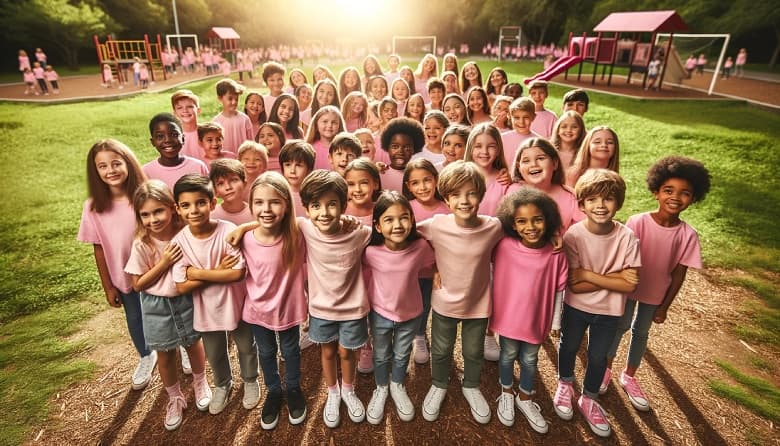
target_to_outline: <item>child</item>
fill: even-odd
[[[386,78],[388,83],[392,81],[400,76],[399,67],[401,63],[401,59],[400,55],[396,54],[390,54],[387,59],[389,68],[388,72],[384,74],[385,78]]]
[[[137,390],[145,388],[150,382],[157,359],[156,352],[148,348],[145,341],[139,294],[133,290],[131,276],[123,271],[130,255],[135,227],[131,195],[146,179],[136,158],[127,146],[116,140],[108,139],[96,142],[91,148],[87,157],[87,184],[90,198],[85,201],[77,239],[82,242],[92,244],[98,273],[108,304],[112,307],[124,309],[129,333],[140,360],[132,376],[132,389]]]
[[[301,126],[304,131],[308,128],[311,118],[311,107],[313,95],[313,91],[310,85],[304,84],[299,86],[294,90],[294,94],[299,105]]]
[[[511,123],[509,111],[509,106],[513,100],[511,97],[502,95],[497,95],[494,100],[491,110],[491,116],[493,117],[492,124],[501,132],[511,130]]]
[[[391,120],[398,117],[398,105],[391,97],[386,97],[378,104],[379,118],[379,124],[377,132],[375,135],[375,139],[381,136],[382,131],[384,130]]]
[[[300,368],[299,326],[307,320],[307,305],[304,284],[304,240],[298,228],[292,199],[293,193],[284,178],[276,172],[263,173],[251,186],[250,209],[259,226],[243,235],[242,252],[246,260],[247,269],[246,288],[247,292],[242,319],[248,322],[258,347],[261,367],[267,389],[266,399],[262,409],[261,426],[265,430],[272,429],[277,425],[283,397],[283,393],[277,361],[277,348],[281,349],[285,364],[285,384],[290,423],[296,425],[303,422],[307,413],[306,400],[300,385]]]
[[[180,154],[184,141],[180,121],[170,113],[159,113],[152,118],[149,123],[150,141],[160,155],[157,159],[151,161],[143,166],[143,171],[148,178],[161,180],[171,189],[178,179],[187,173],[208,174],[208,169],[203,161]]]
[[[696,64],[696,70],[697,74],[702,75],[704,74],[704,69],[707,63],[707,59],[704,53],[700,53],[700,54],[697,59]]]
[[[474,127],[469,135],[463,160],[472,162],[478,166],[485,178],[486,187],[485,192],[481,198],[478,212],[483,215],[495,216],[500,201],[506,193],[507,186],[498,180],[501,172],[506,172],[508,165],[505,161],[503,146],[501,136],[497,129],[492,124],[484,123]]]
[[[224,241],[227,234],[236,227],[230,222],[212,219],[211,215],[216,205],[213,189],[208,177],[191,174],[182,177],[176,184],[173,190],[177,213],[187,225],[171,241],[181,248],[182,256],[173,266],[173,277],[178,294],[192,294],[194,309],[194,329],[201,333],[207,360],[212,370],[215,387],[208,411],[213,415],[221,413],[227,404],[232,388],[232,375],[229,358],[228,335],[233,339],[237,347],[244,388],[243,406],[247,409],[253,409],[259,402],[258,367],[257,351],[250,328],[241,318],[244,296],[246,292],[242,279],[244,274],[244,261],[240,252]]]
[[[490,72],[486,83],[484,89],[487,95],[490,108],[495,101],[495,97],[502,94],[504,86],[508,84],[508,79],[506,71],[499,67],[495,67]]]
[[[139,70],[139,79],[142,90],[148,88],[149,84],[150,74],[148,65],[141,62]]]
[[[426,110],[441,110],[442,106],[442,102],[445,95],[445,86],[443,82],[438,78],[433,77],[428,80],[427,87],[429,101],[426,105]]]
[[[359,91],[354,91],[347,94],[342,103],[341,112],[343,118],[345,122],[346,131],[351,132],[359,128],[365,127],[368,121],[368,101],[366,95]]]
[[[654,59],[649,63],[647,68],[648,82],[644,89],[646,90],[651,89],[656,90],[658,89],[655,84],[660,73],[661,61],[660,55],[656,55]]]
[[[181,247],[169,242],[184,225],[175,210],[175,203],[169,188],[162,181],[150,180],[139,187],[133,198],[136,221],[136,235],[125,270],[132,277],[133,289],[140,292],[140,302],[145,330],[145,340],[149,348],[157,352],[159,374],[169,398],[164,423],[165,428],[170,431],[177,429],[183,420],[182,411],[188,406],[181,390],[175,366],[177,348],[184,347],[190,359],[196,407],[201,411],[207,410],[212,395],[205,374],[205,355],[199,334],[193,330],[193,304],[191,295],[178,293],[172,275],[171,266],[182,257]]]
[[[740,48],[736,57],[735,66],[735,76],[742,78],[744,74],[744,67],[747,61],[748,54],[745,48]],[[686,66],[687,69],[687,63]]]
[[[420,152],[413,155],[413,159],[420,158],[425,158],[435,165],[437,163],[443,163],[445,158],[442,152],[442,138],[445,131],[450,124],[446,116],[440,111],[434,110],[427,113],[423,121],[424,126],[425,144]]]
[[[425,113],[425,99],[418,93],[416,93],[410,97],[406,103],[404,110],[403,116],[413,119],[423,124],[423,116]]]
[[[328,157],[328,161],[332,170],[338,173],[343,177],[346,172],[347,165],[353,160],[360,157],[362,153],[362,147],[359,140],[349,132],[343,132],[334,136],[329,148]]]
[[[548,85],[546,81],[535,81],[530,82],[528,92],[535,105],[535,117],[531,125],[531,131],[545,138],[549,139],[553,133],[553,127],[557,119],[556,114],[545,108],[544,104],[548,96]]]
[[[501,134],[502,143],[504,148],[505,161],[507,165],[511,165],[514,161],[517,150],[521,143],[529,138],[540,137],[531,130],[532,124],[535,118],[535,105],[532,99],[526,97],[522,97],[513,101],[509,107],[512,129]]]
[[[396,407],[397,414],[402,421],[411,421],[414,416],[414,407],[404,387],[413,341],[420,325],[420,317],[422,310],[422,300],[417,281],[418,276],[423,270],[432,268],[434,261],[434,254],[429,244],[416,233],[415,219],[409,203],[403,195],[394,191],[383,191],[374,208],[371,240],[363,256],[364,267],[370,272],[367,286],[371,308],[369,316],[374,350],[374,377],[377,386],[368,405],[366,417],[370,424],[378,424],[383,420],[385,403],[389,393]]]
[[[397,106],[397,110],[398,116],[403,116],[405,110],[406,102],[413,93],[411,91],[408,83],[402,78],[398,78],[393,81],[391,85],[391,95],[392,99],[396,101]]]
[[[222,112],[213,118],[213,122],[222,126],[224,139],[223,144],[225,150],[231,152],[235,153],[239,145],[246,140],[253,140],[254,136],[252,124],[248,116],[242,112],[237,110],[238,101],[245,88],[232,79],[227,78],[219,81],[216,85],[216,91],[219,102],[222,104]]]
[[[617,135],[612,129],[606,126],[599,126],[590,130],[584,138],[580,149],[572,165],[566,173],[566,185],[572,188],[587,169],[594,168],[605,168],[619,173],[619,143]]]
[[[382,149],[388,154],[389,158],[388,168],[382,174],[382,183],[385,189],[402,192],[404,170],[413,155],[421,151],[425,140],[423,128],[418,122],[408,118],[396,118],[391,120],[382,133],[381,138]]]
[[[404,65],[399,71],[400,76],[399,77],[405,81],[409,89],[409,93],[407,97],[412,95],[412,94],[416,93],[414,73],[410,67]]]
[[[281,150],[279,156],[279,161],[282,167],[282,174],[290,185],[293,195],[293,202],[296,213],[303,216],[306,212],[300,199],[300,188],[302,183],[305,178],[314,168],[316,155],[311,145],[301,140],[292,140],[284,145]]]
[[[459,94],[453,93],[449,93],[443,100],[442,110],[445,114],[451,124],[460,124],[469,127],[471,125],[468,120],[466,104]]]
[[[579,114],[584,118],[585,113],[588,111],[589,103],[589,98],[585,90],[579,89],[575,89],[567,92],[563,98],[563,111],[573,110]]]
[[[203,151],[199,144],[198,129],[198,116],[201,111],[199,104],[199,98],[190,90],[183,89],[175,91],[171,98],[172,108],[175,116],[180,120],[183,133],[184,141],[181,154],[197,159],[204,160]]]
[[[729,55],[724,62],[722,70],[722,75],[724,79],[728,79],[730,76],[731,70],[734,65],[733,59],[732,59]]]
[[[36,88],[36,80],[32,71],[29,67],[24,69],[23,74],[23,79],[26,86],[24,94],[27,95],[31,92],[36,95],[40,95]]]
[[[498,212],[505,236],[498,244],[493,255],[493,290],[492,294],[493,312],[489,327],[498,333],[501,349],[499,361],[499,379],[502,391],[498,401],[497,414],[501,423],[507,426],[513,426],[515,404],[527,419],[532,429],[539,433],[546,433],[549,427],[547,421],[541,416],[539,405],[530,399],[533,394],[539,350],[551,329],[556,332],[560,329],[560,311],[568,270],[566,258],[563,252],[554,250],[552,240],[560,230],[560,219],[555,202],[543,192],[524,187],[502,199]],[[515,361],[520,361],[520,380],[517,397],[512,392]],[[516,287],[518,282],[523,283],[521,288]],[[526,316],[518,319],[518,313]]]
[[[363,65],[363,75],[362,90],[368,93],[369,91],[368,84],[371,78],[378,76],[384,78],[381,67],[377,58],[374,55],[370,54],[364,58]]]
[[[523,87],[520,83],[512,82],[514,83],[509,83],[504,86],[503,94],[510,97],[514,100],[522,96],[523,91]]]
[[[374,161],[375,156],[376,152],[376,144],[373,136],[371,132],[368,128],[361,128],[354,131],[353,134],[355,136],[359,139],[362,149],[361,153],[361,157],[370,161]]]
[[[264,82],[269,89],[269,94],[263,97],[265,110],[271,110],[277,97],[278,97],[283,93],[285,69],[283,65],[271,61],[263,64],[262,69],[262,77]]]
[[[330,80],[336,86],[336,78],[332,71],[327,67],[323,65],[316,65],[313,71],[313,79],[315,84],[325,79]]]
[[[212,122],[198,125],[198,133],[199,143],[201,147],[203,156],[202,160],[208,167],[214,161],[218,159],[225,158],[235,159],[236,155],[234,152],[223,150],[223,144],[222,127],[218,124]]]
[[[294,94],[295,90],[300,86],[308,83],[306,76],[302,69],[298,68],[293,68],[290,72],[288,80],[289,82],[289,87],[283,90],[290,94]]]
[[[457,55],[451,52],[449,52],[443,56],[443,63],[442,72],[448,71],[454,73],[459,73]]]
[[[52,88],[54,94],[59,94],[59,77],[57,73],[52,65],[46,65],[44,76],[47,81],[51,84]]]
[[[442,139],[442,153],[445,159],[443,163],[434,165],[439,172],[447,165],[458,160],[463,160],[465,153],[466,146],[470,130],[468,126],[453,124],[446,129]]]
[[[339,99],[343,102],[349,92],[361,91],[361,84],[359,72],[355,67],[350,66],[341,71],[339,78],[339,88],[338,86]]]
[[[483,83],[481,72],[479,68],[475,62],[470,61],[463,65],[460,75],[460,91],[467,92],[470,88],[478,86],[481,87]]]
[[[320,81],[315,85],[313,98],[311,108],[311,116],[314,116],[318,112],[320,108],[329,105],[334,106],[338,111],[340,108],[340,102],[335,83],[327,79]]]
[[[416,93],[422,95],[424,102],[429,102],[427,84],[430,79],[435,77],[438,73],[438,63],[436,58],[433,54],[429,53],[423,56],[418,65],[417,69],[414,73],[414,89]]]
[[[605,413],[597,401],[599,388],[606,369],[608,351],[616,335],[618,321],[623,313],[626,295],[634,291],[639,280],[637,269],[641,265],[638,240],[632,231],[613,219],[624,202],[626,186],[622,178],[615,172],[604,169],[589,169],[577,182],[575,191],[579,205],[587,218],[571,227],[563,236],[564,248],[569,265],[569,274],[562,315],[558,359],[559,382],[553,401],[555,411],[561,419],[570,420],[573,415],[572,403],[575,359],[585,332],[589,330],[586,368],[582,394],[576,404],[596,435],[604,437],[611,435],[611,429]]]
[[[490,108],[488,98],[484,89],[480,86],[469,88],[466,94],[467,114],[468,121],[472,126],[480,123],[493,121],[490,115]]]
[[[372,227],[374,204],[382,188],[379,170],[373,162],[360,158],[348,162],[344,175],[348,188],[348,195],[349,201],[344,215],[350,215],[358,218],[364,226]],[[370,373],[370,370],[364,373]]]
[[[103,64],[102,71],[102,79],[103,81],[101,85],[105,88],[111,88],[117,81],[113,74],[112,67],[108,64]],[[122,88],[121,84],[118,88]]]
[[[424,238],[430,241],[434,251],[441,284],[432,294],[431,363],[432,384],[423,402],[423,417],[429,421],[435,421],[439,416],[441,404],[446,396],[458,325],[461,324],[461,337],[464,366],[463,393],[470,407],[472,416],[481,424],[489,423],[491,415],[490,408],[479,388],[483,359],[484,337],[491,311],[490,292],[490,259],[493,249],[502,236],[501,223],[494,217],[477,215],[480,202],[485,193],[485,179],[478,166],[469,162],[457,161],[444,168],[439,177],[438,188],[453,214],[437,215],[418,224],[417,229]]]
[[[345,131],[345,124],[340,112],[336,107],[328,105],[319,109],[312,118],[312,122],[307,133],[306,142],[312,145],[316,153],[315,164],[315,169],[330,169],[329,156],[329,148],[332,140],[336,134]]]
[[[300,114],[297,101],[294,96],[286,93],[282,93],[275,99],[273,107],[271,108],[268,120],[278,124],[283,128],[286,139],[299,139],[304,136],[300,127]]]
[[[212,162],[209,175],[216,197],[222,200],[215,208],[210,215],[215,219],[228,221],[237,226],[250,221],[254,219],[249,206],[245,200],[246,178],[246,172],[242,163],[234,159],[220,159]]]
[[[696,64],[697,60],[695,55],[693,54],[692,53],[686,61],[684,67],[686,71],[687,74],[687,78],[690,79],[696,67]]]
[[[562,113],[561,117],[555,123],[550,141],[558,152],[563,167],[565,172],[571,166],[578,153],[586,134],[584,122],[580,114],[572,110],[569,110]]]
[[[268,151],[263,145],[254,141],[245,141],[239,148],[237,156],[238,161],[244,166],[246,177],[246,184],[252,185],[257,177],[266,171],[268,167]],[[251,204],[249,188],[246,188],[244,199]],[[278,168],[276,171],[279,172]],[[278,165],[278,157],[277,162]]]
[[[445,95],[454,94],[460,95],[461,93],[456,72],[448,71],[442,72],[441,79],[445,86]]]
[[[256,92],[249,92],[246,97],[243,111],[249,118],[252,125],[252,134],[256,137],[261,125],[268,120],[265,108],[263,96]]]
[[[368,341],[366,317],[369,310],[359,253],[367,246],[372,230],[364,225],[347,234],[340,233],[341,222],[340,218],[347,205],[347,183],[337,172],[316,170],[306,177],[301,187],[301,198],[309,219],[300,221],[300,229],[305,238],[308,268],[310,326],[308,336],[322,347],[322,368],[328,392],[323,414],[324,423],[331,428],[337,427],[340,421],[339,407],[342,400],[346,403],[350,419],[357,424],[364,420],[365,408],[354,391],[356,351]],[[337,357],[340,357],[342,375],[341,390],[337,378]]]
[[[279,124],[271,122],[266,122],[261,125],[256,137],[256,141],[261,144],[266,148],[268,155],[267,169],[279,172],[281,172],[281,165],[279,161],[279,152],[286,142],[283,128]]]
[[[370,99],[374,101],[378,101],[387,96],[388,92],[388,82],[386,78],[382,76],[372,76],[367,83],[367,92],[370,96]]]
[[[680,219],[680,214],[692,204],[699,202],[706,196],[710,187],[710,176],[706,168],[698,161],[680,156],[670,156],[657,161],[650,169],[647,176],[648,188],[658,202],[658,210],[631,216],[625,225],[633,231],[639,239],[642,264],[639,270],[641,281],[626,302],[625,309],[617,324],[617,333],[607,354],[607,367],[599,393],[605,393],[611,376],[612,364],[622,337],[630,327],[631,335],[626,367],[620,376],[620,382],[632,405],[638,410],[647,412],[650,408],[649,399],[640,387],[635,375],[646,350],[649,331],[652,323],[663,324],[666,320],[668,310],[679,292],[689,267],[698,269],[702,267],[699,239],[694,229]],[[633,311],[638,307],[635,317]]]
[[[23,72],[27,69],[31,70],[30,59],[25,50],[20,49],[18,52],[19,71]]]

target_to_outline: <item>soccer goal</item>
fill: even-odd
[[[416,54],[421,53],[429,53],[436,54],[437,44],[437,36],[393,36],[392,41],[392,51],[394,54],[407,53],[412,53]]]
[[[198,35],[194,34],[169,34],[165,36],[166,40],[166,48],[175,48],[171,44],[171,38],[175,39],[176,45],[175,47],[181,52],[183,51],[182,43],[182,39],[190,39],[190,41],[194,41],[194,45],[192,47],[196,53],[199,51]]]
[[[518,48],[522,46],[523,37],[522,34],[522,28],[519,26],[502,26],[499,31],[498,48],[498,59],[500,63],[505,55],[506,49],[510,48],[514,46]]]
[[[655,48],[667,48],[671,38],[671,50],[666,67],[663,68],[664,72],[663,82],[707,90],[708,95],[712,94],[718,79],[721,74],[726,52],[730,38],[730,34],[672,34],[658,33],[656,37]],[[696,68],[692,70],[686,68],[686,62],[691,56],[698,59],[702,54],[706,60],[703,70]]]

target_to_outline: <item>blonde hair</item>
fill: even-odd
[[[339,133],[345,131],[345,124],[344,119],[339,109],[334,106],[327,105],[322,107],[312,116],[306,137],[306,143],[312,144],[321,139],[321,136],[318,127],[319,120],[327,113],[334,113],[338,118],[339,122],[339,126],[336,133]]]
[[[475,125],[469,134],[463,160],[473,162],[473,146],[478,135],[486,134],[492,138],[496,143],[498,151],[497,152],[496,157],[491,166],[496,172],[509,168],[506,163],[501,135],[497,128],[490,123],[482,123]]]
[[[172,224],[177,232],[185,225],[175,210],[175,201],[171,191],[165,183],[159,180],[153,179],[145,182],[140,185],[133,195],[132,200],[136,221],[135,238],[140,240],[150,247],[154,247],[151,241],[151,235],[147,229],[143,225],[140,213],[143,206],[150,199],[155,200],[168,207],[172,210],[172,218],[170,224]]]
[[[362,112],[357,116],[358,122],[358,127],[364,127],[368,119],[368,110],[369,106],[367,97],[362,91],[352,91],[345,96],[341,106],[341,114],[344,120],[347,121],[353,118],[351,109],[354,103],[359,100],[363,100],[364,106]]]
[[[445,200],[464,185],[469,183],[474,186],[481,202],[484,197],[486,190],[486,184],[484,175],[479,167],[475,163],[468,161],[458,160],[449,164],[440,172],[437,185],[439,193]]]
[[[191,90],[185,89],[175,91],[171,97],[171,103],[173,108],[175,109],[177,102],[183,99],[189,99],[194,102],[196,107],[200,108],[198,96],[194,94]]]
[[[591,161],[590,146],[592,140],[596,132],[601,131],[607,131],[611,133],[614,139],[615,146],[615,150],[613,155],[608,162],[607,169],[611,170],[615,172],[619,172],[619,146],[618,137],[614,130],[607,126],[598,126],[591,129],[587,134],[583,140],[578,153],[571,167],[572,171],[576,173],[579,178],[586,170],[590,168]]]
[[[238,148],[237,157],[240,160],[242,156],[248,152],[257,152],[267,165],[268,159],[268,149],[263,145],[257,142],[249,140],[245,140]]]
[[[587,169],[578,180],[574,188],[575,193],[578,203],[582,204],[587,198],[595,196],[604,197],[614,197],[618,210],[622,208],[625,198],[626,186],[625,182],[617,172],[606,169]]]
[[[531,98],[527,97],[519,97],[510,103],[509,109],[510,113],[516,110],[521,110],[535,116],[535,104]]]
[[[262,187],[270,187],[281,197],[285,205],[285,214],[280,224],[283,244],[282,251],[282,258],[284,268],[289,271],[298,264],[298,258],[301,254],[297,250],[300,238],[299,229],[297,225],[291,190],[289,184],[285,178],[277,172],[271,171],[267,171],[260,175],[253,183],[250,189],[250,210],[254,215],[254,193],[257,188]]]

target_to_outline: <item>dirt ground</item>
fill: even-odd
[[[137,361],[119,311],[106,309],[88,322],[77,338],[94,339],[99,331],[102,342],[81,353],[100,367],[95,379],[60,392],[51,402],[49,420],[29,433],[26,444],[67,445],[79,444],[118,445],[153,444],[303,444],[322,445],[355,444],[424,445],[448,441],[460,444],[530,444],[561,445],[582,444],[645,445],[743,445],[759,439],[766,445],[780,442],[776,426],[726,399],[715,396],[708,388],[708,379],[728,379],[713,362],[716,358],[747,368],[750,358],[756,355],[778,367],[778,359],[773,352],[760,346],[749,346],[758,353],[753,353],[733,335],[731,328],[745,317],[737,310],[747,301],[757,299],[741,289],[719,285],[708,280],[707,274],[719,275],[720,271],[691,272],[665,324],[652,328],[649,349],[638,376],[654,407],[648,414],[634,411],[615,378],[602,401],[615,430],[609,439],[594,437],[580,413],[569,422],[557,418],[551,405],[556,383],[556,346],[548,341],[540,352],[536,399],[551,427],[547,435],[534,433],[519,412],[514,426],[508,429],[495,416],[495,401],[499,394],[497,363],[484,363],[481,387],[493,410],[493,419],[485,427],[474,422],[458,386],[463,367],[457,350],[452,379],[438,422],[426,422],[418,413],[430,383],[430,365],[411,365],[406,387],[418,411],[413,422],[400,422],[389,399],[384,422],[377,426],[351,423],[342,407],[342,426],[329,430],[322,421],[325,392],[317,346],[304,350],[302,359],[303,389],[307,397],[309,414],[303,424],[294,427],[286,421],[286,407],[275,431],[264,431],[259,427],[260,406],[248,412],[241,405],[242,390],[238,375],[229,405],[221,415],[213,416],[195,410],[190,377],[182,379],[188,406],[182,426],[176,432],[167,432],[163,426],[167,396],[157,375],[144,391],[131,391],[128,380]],[[367,404],[374,387],[372,375],[360,375],[356,386],[359,397]],[[626,338],[616,361],[625,361]],[[580,381],[584,373],[579,360],[576,373]],[[766,374],[761,377],[777,383],[777,377]]]

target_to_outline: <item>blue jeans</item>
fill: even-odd
[[[598,392],[607,364],[607,354],[616,334],[619,316],[602,315],[585,312],[564,304],[561,325],[561,336],[559,346],[559,379],[566,382],[574,382],[574,367],[577,353],[586,330],[589,332],[587,355],[588,359],[583,386],[583,394],[595,399],[598,397]]]
[[[416,335],[426,337],[427,324],[431,308],[431,300],[433,280],[432,278],[420,278],[418,281],[423,303],[423,311],[419,318],[420,324]]]
[[[649,333],[653,320],[658,305],[653,305],[647,304],[630,299],[627,299],[623,316],[618,320],[617,331],[613,342],[608,353],[608,358],[614,358],[622,338],[628,329],[631,328],[631,337],[628,354],[627,365],[632,368],[638,368],[646,351]],[[638,309],[634,318],[634,311],[638,304]]]
[[[260,365],[269,394],[274,393],[281,393],[282,389],[277,360],[277,333],[278,335],[278,344],[285,362],[285,386],[288,391],[300,387],[300,372],[301,354],[299,346],[299,326],[297,325],[281,331],[276,331],[257,325],[249,324],[253,332],[260,360]]]
[[[403,383],[406,377],[413,341],[419,326],[419,317],[403,322],[397,322],[390,320],[371,310],[369,317],[373,342],[374,375],[377,386],[387,386],[392,370],[392,381],[396,383]]]
[[[528,395],[532,394],[537,369],[538,353],[541,345],[528,343],[528,342],[516,340],[499,335],[500,354],[499,361],[499,381],[503,388],[511,388],[513,383],[514,371],[514,362],[517,360],[520,364],[520,381],[519,390]]]
[[[142,311],[140,297],[140,293],[131,290],[128,294],[120,292],[120,296],[125,315],[129,333],[135,348],[141,357],[149,355],[151,351],[147,346],[145,341],[142,317]]]

